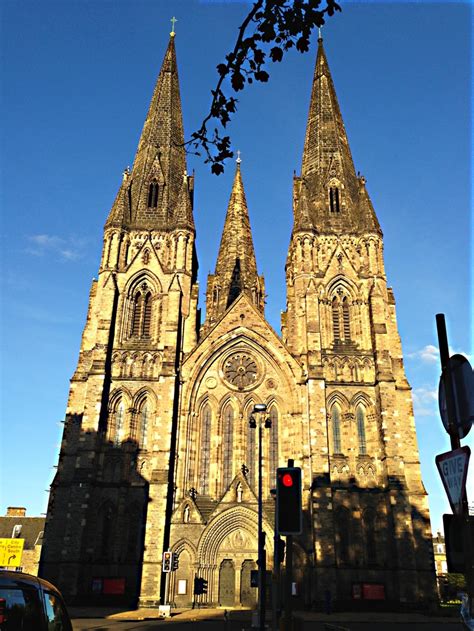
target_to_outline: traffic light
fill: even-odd
[[[172,571],[176,571],[179,567],[179,556],[178,552],[173,554]]]
[[[466,521],[469,525],[469,538],[474,542],[474,516],[467,517],[460,515],[444,514],[443,519],[447,564],[448,573],[464,573],[466,565],[465,535]]]
[[[195,577],[194,582],[194,594],[196,595],[207,594],[208,588],[208,581],[200,577]]]
[[[301,469],[297,467],[286,467],[277,469],[276,502],[276,513],[277,532],[281,535],[288,535],[301,534],[302,530],[302,504],[301,481]]]
[[[162,564],[163,568],[162,571],[166,573],[172,571],[173,557],[173,553],[170,551],[165,551],[163,554]]]
[[[279,564],[280,564],[284,561],[285,551],[285,541],[284,541],[279,537],[278,536],[277,543],[277,559]]]

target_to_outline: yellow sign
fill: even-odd
[[[17,567],[21,566],[22,554],[25,540],[20,538],[0,538],[0,567]]]

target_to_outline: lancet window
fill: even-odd
[[[279,419],[278,410],[276,405],[271,405],[269,416],[271,421],[270,438],[270,448],[269,452],[270,470],[270,485],[273,485],[276,474],[276,470],[278,466],[278,423]]]
[[[146,449],[149,418],[149,406],[147,401],[145,400],[141,407],[140,412],[140,444],[141,448]]]
[[[335,518],[336,528],[336,537],[339,563],[346,564],[350,562],[350,514],[348,509],[344,507],[340,507],[336,512]]]
[[[200,465],[200,473],[199,477],[200,489],[201,494],[206,495],[209,493],[209,470],[210,450],[211,434],[212,412],[210,405],[207,402],[202,408],[200,417],[201,427],[201,442]]]
[[[248,428],[247,436],[246,455],[246,465],[248,466],[249,470],[248,476],[249,484],[252,488],[255,488],[256,480],[256,457],[255,453],[256,447],[256,432],[259,431],[254,428]],[[254,406],[252,401],[248,406],[246,412],[246,419],[248,420],[252,411]]]
[[[225,491],[232,480],[233,457],[232,459],[233,451],[233,440],[234,418],[234,411],[231,404],[228,402],[223,411],[223,482],[223,490]]]
[[[149,186],[148,197],[148,207],[151,208],[156,208],[158,204],[159,194],[159,186],[157,181],[153,180],[150,184]]]
[[[114,436],[113,436],[115,444],[120,444],[124,437],[124,430],[125,418],[124,420],[125,413],[125,409],[123,401],[119,400],[114,409],[112,423],[114,427]]]
[[[358,405],[356,413],[356,420],[358,437],[359,455],[366,455],[367,453],[366,439],[365,424],[365,409],[362,405]]]
[[[338,405],[333,405],[331,412],[332,425],[333,447],[333,452],[336,454],[342,453],[341,445],[340,414],[340,410]]]
[[[133,297],[132,304],[132,308],[130,332],[130,337],[135,338],[149,338],[151,334],[152,308],[152,295],[146,283],[143,283]]]
[[[369,508],[364,511],[363,518],[364,531],[365,535],[366,551],[367,562],[369,565],[373,565],[377,563],[377,548],[376,535],[377,521],[375,511],[371,508]]]
[[[339,188],[335,187],[330,187],[329,191],[330,211],[333,212],[340,212],[340,197]]]
[[[331,308],[332,306],[332,317],[334,341],[336,342],[346,341],[350,341],[351,337],[350,324],[350,311],[349,302],[346,296],[341,297],[335,296],[332,301]]]
[[[114,544],[114,525],[116,520],[115,509],[111,503],[107,502],[99,509],[98,518],[98,525],[96,533],[97,552],[100,557],[110,559]]]

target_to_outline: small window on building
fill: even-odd
[[[12,533],[12,538],[18,538],[21,536],[22,526],[21,524],[18,524],[14,525]]]
[[[334,405],[331,412],[332,422],[333,444],[333,450],[335,454],[341,453],[341,445],[340,422],[340,411],[338,406]]]
[[[366,439],[365,426],[365,411],[364,407],[360,405],[357,409],[356,415],[357,429],[358,435],[359,455],[366,455],[367,453]]]
[[[330,209],[331,212],[340,212],[340,196],[339,189],[336,187],[330,187],[329,191]]]
[[[157,181],[153,180],[150,184],[149,186],[148,199],[148,207],[151,208],[156,208],[158,204],[159,192],[159,186]]]

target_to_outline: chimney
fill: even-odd
[[[7,510],[6,516],[9,517],[25,517],[26,515],[26,508],[22,507],[8,507]]]

